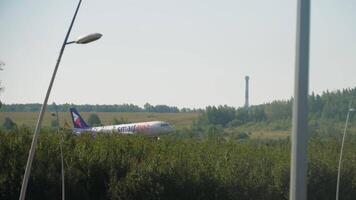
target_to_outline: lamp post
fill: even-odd
[[[350,113],[355,111],[355,109],[351,108],[351,102],[350,102],[346,119],[343,135],[341,148],[340,150],[340,154],[338,168],[337,182],[336,191],[336,200],[340,199],[339,198],[339,189],[340,179],[340,175],[342,159],[344,143],[346,134],[347,126],[349,119]]]
[[[310,31],[309,33],[310,23],[310,0],[297,0],[297,18],[296,49],[295,72],[294,94],[292,124],[292,136],[291,159],[290,182],[290,200],[307,200],[307,147],[308,139],[307,126],[308,110],[307,105],[309,74],[309,39]]]
[[[44,101],[42,105],[35,129],[29,154],[22,183],[20,195],[19,199],[24,200],[25,198],[29,178],[36,147],[38,139],[39,132],[42,122],[45,110],[46,109],[48,100],[52,87],[64,50],[67,44],[77,43],[78,44],[85,44],[96,40],[100,38],[102,35],[98,33],[92,34],[82,37],[78,38],[76,41],[68,42],[68,39],[73,25],[82,1],[83,0],[79,0],[79,1],[67,32],[63,43],[53,72],[52,77],[49,84]]]

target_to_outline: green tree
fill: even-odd
[[[4,121],[3,126],[5,129],[10,130],[16,127],[16,123],[12,121],[12,119],[8,117],[6,117]]]
[[[252,106],[249,114],[250,116],[249,118],[252,120],[256,122],[265,121],[267,120],[267,117],[263,107],[261,106],[253,106],[253,108]]]
[[[98,115],[94,113],[93,114],[89,114],[91,115],[87,118],[89,119],[87,120],[89,125],[94,126],[100,126],[102,124],[100,119]]]
[[[144,110],[147,112],[152,112],[153,108],[153,106],[151,104],[147,103],[144,105]]]
[[[205,111],[201,116],[199,120],[201,123],[205,123],[209,124],[226,126],[226,125],[234,119],[235,119],[235,115],[236,111],[235,108],[225,105],[223,106],[217,106],[219,107],[212,106],[208,106]]]
[[[234,123],[236,124],[234,125],[238,125],[246,123],[250,121],[249,116],[248,108],[242,107],[243,108],[238,108],[236,114],[236,118],[237,118]]]
[[[264,107],[264,111],[268,120],[277,120],[282,119],[291,118],[292,114],[292,101],[290,100],[286,101],[273,101],[273,102],[262,105]]]

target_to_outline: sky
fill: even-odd
[[[205,0],[108,0],[104,1],[90,0],[83,1],[69,39],[74,40],[79,36],[95,32],[103,33],[103,38],[87,45],[73,44],[66,46],[49,101],[59,103],[92,104],[116,104],[131,103],[142,106],[147,102],[154,105],[159,104],[173,105],[178,107],[203,108],[209,105],[228,105],[236,107],[244,106],[245,75],[250,76],[250,104],[259,104],[279,100],[288,99],[293,96],[297,0],[221,0],[217,1]],[[1,85],[6,88],[0,95],[0,100],[5,103],[42,103],[63,41],[78,2],[74,0],[0,0],[0,59],[6,64],[0,74]],[[352,88],[356,86],[356,0],[314,0],[311,6],[310,73],[309,92],[320,93],[327,90],[331,91],[344,88]]]

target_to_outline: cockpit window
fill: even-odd
[[[162,122],[161,127],[169,127],[169,124],[167,123],[163,123]]]

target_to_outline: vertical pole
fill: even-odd
[[[245,76],[245,106],[246,108],[249,107],[249,76]]]
[[[342,143],[340,151],[340,154],[338,168],[337,180],[336,193],[336,200],[340,199],[339,198],[339,191],[340,177],[341,167],[343,152],[344,144],[346,133],[348,123],[351,110],[351,107],[352,101],[350,101],[348,109],[348,111],[346,120],[343,134]]]
[[[45,98],[43,103],[41,109],[34,133],[30,150],[26,166],[22,184],[21,189],[19,200],[23,200],[25,199],[27,187],[32,165],[33,160],[38,139],[39,133],[41,126],[45,110],[47,106],[48,99],[51,91],[54,80],[59,66],[60,61],[62,56],[69,36],[73,25],[81,3],[81,0],[79,0],[77,7],[68,30],[63,43],[56,63],[49,86],[47,90]]]
[[[292,140],[290,186],[290,200],[306,200],[307,194],[306,176],[307,174],[307,144],[308,140],[307,127],[307,123],[308,111],[307,106],[309,70],[309,45],[310,11],[310,0],[298,0],[297,11],[296,47],[295,76],[294,101],[293,106],[292,133]]]

